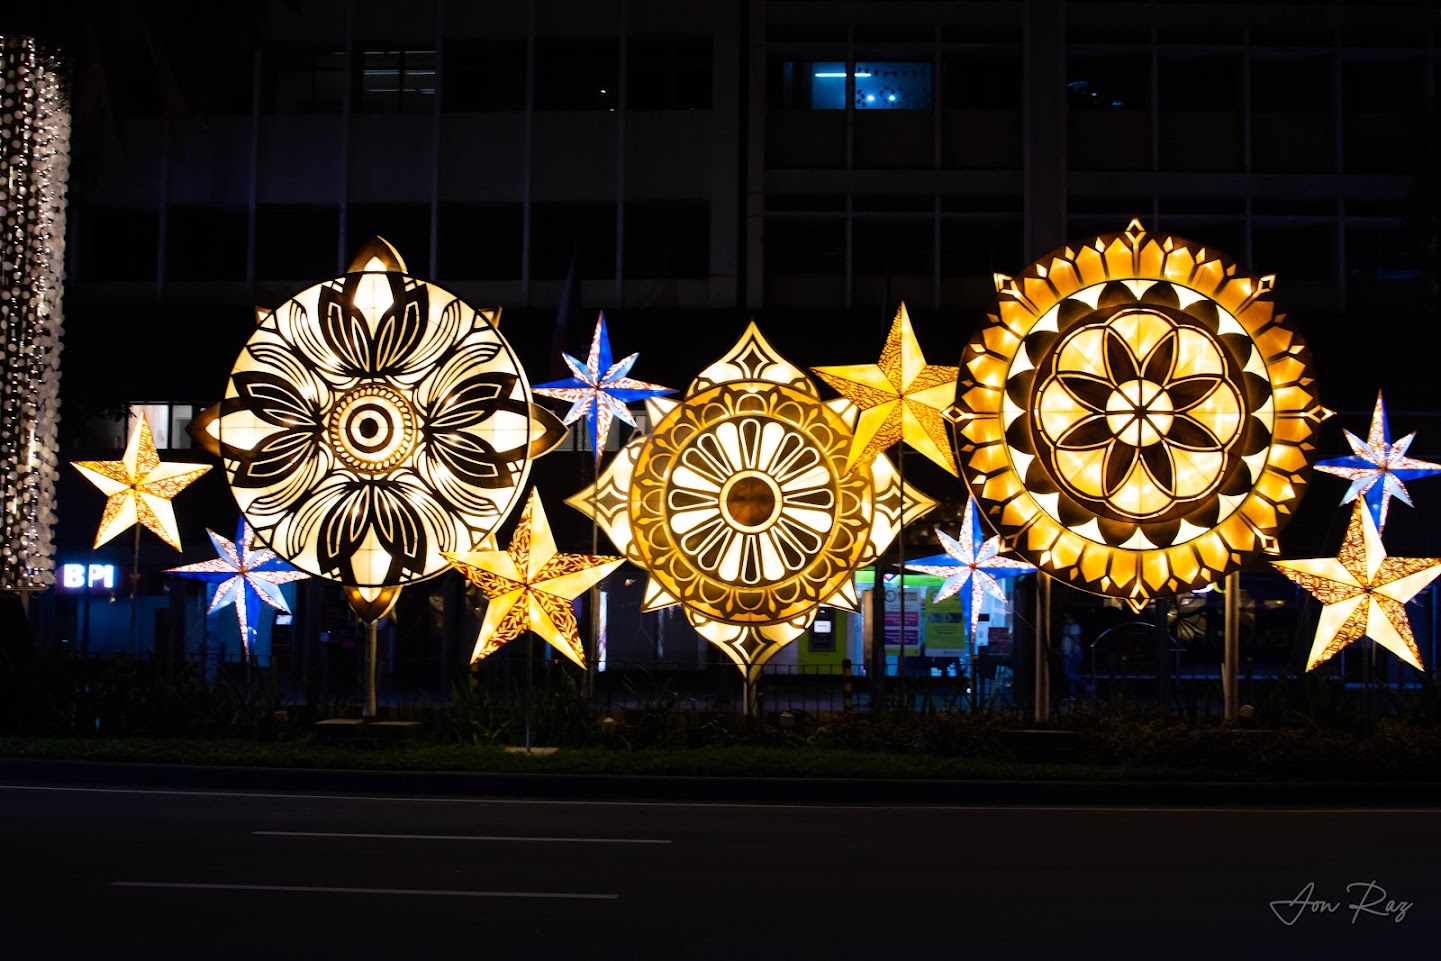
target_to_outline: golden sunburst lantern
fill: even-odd
[[[627,444],[595,484],[566,501],[597,521],[628,560],[650,573],[643,607],[649,611],[680,603],[694,629],[722,650],[754,681],[766,660],[808,628],[821,604],[857,609],[853,572],[876,558],[907,523],[933,508],[934,502],[902,484],[891,462],[883,455],[874,457],[863,470],[847,471],[854,436],[855,407],[843,399],[825,402],[804,372],[780,356],[752,323],[729,353],[701,373],[679,400],[648,398],[652,432]]]
[[[137,523],[148,528],[177,550],[181,549],[180,536],[171,501],[178,493],[211,469],[209,465],[189,463],[167,463],[160,460],[147,419],[143,414],[137,419],[121,461],[76,461],[71,464],[108,496],[94,544],[97,548]]]
[[[275,553],[305,572],[344,584],[357,611],[372,621],[392,605],[398,588],[447,570],[444,553],[473,549],[500,525],[522,494],[532,459],[555,446],[565,435],[559,419],[533,402],[524,370],[498,328],[499,310],[477,310],[442,288],[411,276],[394,249],[377,237],[361,251],[345,275],[308,288],[274,310],[258,309],[258,324],[235,364],[222,403],[201,417],[200,435],[212,439],[223,459],[228,480],[246,520]]]
[[[965,480],[1007,542],[1039,568],[1081,589],[1126,599],[1133,605],[1218,581],[1252,553],[1277,553],[1277,534],[1294,510],[1309,476],[1317,424],[1331,413],[1318,403],[1308,348],[1270,298],[1274,277],[1253,275],[1216,250],[1175,236],[1149,234],[1134,220],[1125,232],[1096,237],[1050,253],[1013,278],[997,274],[998,305],[962,356],[966,372],[952,416],[960,423]]]
[[[510,640],[532,630],[579,666],[585,668],[584,652],[572,606],[574,599],[589,590],[625,561],[620,557],[558,553],[542,501],[533,489],[506,551],[485,550],[445,555],[447,560],[490,599],[472,656],[472,662],[485,658]]]
[[[1280,572],[1318,599],[1323,606],[1306,669],[1312,670],[1348,645],[1367,636],[1419,670],[1424,669],[1404,605],[1441,574],[1441,558],[1400,558],[1387,556],[1371,512],[1363,499],[1358,498],[1338,557],[1272,562]]]

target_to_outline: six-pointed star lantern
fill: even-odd
[[[850,471],[858,464],[866,464],[898,441],[903,441],[955,476],[957,471],[943,412],[951,406],[955,396],[958,368],[927,364],[913,331],[907,310],[903,302],[894,320],[880,358],[876,364],[817,367],[811,368],[821,379],[861,410],[845,468]]]
[[[184,488],[211,469],[209,465],[186,463],[165,463],[160,460],[148,422],[143,414],[139,418],[120,461],[76,461],[71,464],[108,496],[94,545],[98,547],[138,523],[151,530],[177,550],[181,549],[180,536],[171,501]]]
[[[1368,636],[1417,669],[1424,670],[1404,605],[1441,574],[1441,558],[1400,558],[1387,555],[1369,509],[1358,498],[1338,557],[1272,562],[1281,573],[1316,597],[1324,605],[1306,667],[1310,671],[1359,638]]]
[[[598,522],[626,558],[649,573],[644,602],[645,611],[680,604],[696,631],[726,653],[753,683],[767,659],[806,630],[822,604],[857,610],[854,571],[875,559],[895,537],[901,525],[932,509],[934,502],[903,485],[888,458],[879,454],[852,472],[846,460],[853,447],[854,407],[845,400],[822,402],[817,388],[804,372],[779,355],[751,323],[731,351],[700,374],[679,401],[652,397],[647,404],[653,431],[625,446],[595,484],[566,501]]]
[[[944,554],[915,559],[904,564],[907,570],[947,578],[931,603],[939,602],[959,593],[967,627],[974,638],[983,599],[986,594],[1004,602],[1007,596],[997,581],[1036,571],[1034,566],[1019,559],[998,556],[1002,549],[1000,536],[985,537],[974,498],[967,498],[959,538],[951,538],[937,527],[936,534],[945,550]]]
[[[633,353],[618,362],[613,362],[604,313],[598,319],[587,359],[584,364],[568,354],[562,354],[574,377],[533,387],[534,394],[569,402],[573,404],[562,420],[568,426],[583,417],[587,420],[590,440],[596,463],[601,460],[613,417],[617,417],[630,426],[637,426],[628,408],[629,403],[676,392],[672,389],[631,378],[628,374],[639,354]]]
[[[506,551],[490,550],[445,554],[447,560],[490,599],[472,656],[472,663],[490,655],[508,641],[532,630],[579,666],[585,667],[584,651],[571,603],[623,563],[625,558],[558,553],[542,502],[533,489]]]
[[[1413,506],[1404,482],[1441,473],[1441,464],[1422,461],[1406,455],[1415,435],[1414,431],[1392,444],[1382,395],[1379,391],[1366,442],[1362,441],[1348,430],[1345,436],[1354,453],[1350,456],[1318,461],[1316,469],[1352,481],[1341,503],[1347,503],[1362,495],[1379,532],[1384,531],[1390,501],[1393,496],[1409,506]]]
[[[229,604],[235,607],[243,648],[249,650],[253,631],[257,631],[262,603],[285,613],[289,612],[288,605],[278,586],[311,576],[278,559],[269,548],[256,547],[254,533],[242,517],[238,525],[234,542],[207,530],[218,556],[213,559],[171,569],[167,572],[217,585],[209,614]]]

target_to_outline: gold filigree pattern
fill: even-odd
[[[877,364],[811,368],[826,383],[862,411],[847,459],[847,471],[868,462],[902,440],[953,475],[958,474],[943,413],[952,403],[959,368],[926,364],[903,302],[897,314]]]
[[[1149,234],[1134,220],[1126,230],[1053,251],[1013,278],[997,274],[998,308],[962,356],[967,373],[950,416],[959,423],[966,481],[1007,543],[1039,567],[1083,590],[1124,598],[1137,608],[1155,596],[1204,587],[1236,569],[1247,554],[1276,551],[1276,535],[1295,508],[1310,474],[1315,426],[1331,413],[1317,402],[1308,349],[1270,300],[1273,278],[1252,276],[1224,255],[1183,238]]]
[[[625,558],[558,553],[545,511],[537,492],[532,490],[507,550],[488,550],[445,554],[446,560],[490,599],[472,656],[472,662],[488,657],[507,642],[531,629],[579,666],[585,667],[584,651],[571,603],[623,563]]]
[[[209,470],[209,465],[162,462],[155,447],[150,426],[142,413],[130,437],[121,461],[77,461],[72,464],[108,497],[93,547],[98,547],[137,523],[151,530],[177,550],[181,549],[178,525],[170,502],[176,495]]]
[[[853,571],[877,557],[897,534],[903,517],[908,523],[935,505],[902,484],[888,458],[878,455],[865,470],[847,471],[847,458],[854,445],[854,408],[844,401],[822,402],[813,381],[774,352],[752,323],[734,348],[694,380],[681,401],[648,399],[653,433],[627,444],[593,486],[566,501],[598,522],[627,559],[650,572],[644,605],[648,611],[680,603],[696,631],[726,652],[752,680],[771,656],[806,630],[821,603],[856,609]]]
[[[1310,671],[1353,642],[1366,635],[1418,669],[1424,669],[1404,605],[1441,573],[1441,558],[1400,558],[1387,556],[1371,512],[1363,499],[1357,498],[1342,546],[1336,557],[1272,562],[1278,570],[1324,605],[1306,667]]]

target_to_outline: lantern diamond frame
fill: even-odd
[[[730,352],[700,373],[680,400],[652,398],[647,401],[653,431],[626,444],[594,484],[566,501],[595,520],[627,559],[648,572],[644,610],[680,604],[695,630],[726,653],[751,682],[770,658],[807,629],[822,604],[857,610],[854,570],[874,560],[907,524],[933,508],[934,502],[903,483],[885,455],[874,456],[867,469],[847,470],[857,409],[846,400],[823,402],[811,378],[776,352],[752,322]]]

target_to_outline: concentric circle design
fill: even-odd
[[[864,469],[846,470],[854,439],[855,409],[842,402],[822,402],[814,383],[802,371],[778,355],[752,324],[728,353],[699,374],[679,401],[650,398],[651,433],[628,442],[593,486],[566,501],[596,520],[630,562],[648,571],[645,610],[679,604],[695,630],[729,656],[752,682],[775,653],[805,632],[823,603],[855,611],[860,604],[851,574],[877,557],[906,523],[932,509],[934,502],[902,484],[895,468],[883,454],[869,458]]]
[[[348,392],[337,401],[329,423],[329,439],[338,459],[354,470],[371,474],[384,473],[404,461],[413,451],[417,436],[415,414],[408,401],[398,392],[382,384],[364,384]]]
[[[657,427],[638,458],[630,498],[630,512],[640,558],[665,590],[714,618],[766,623],[787,620],[839,591],[860,561],[872,521],[874,485],[864,473],[844,471],[852,433],[843,420],[817,399],[778,383],[762,387],[721,385],[674,409]]]
[[[523,370],[495,324],[496,312],[477,311],[441,287],[410,277],[391,248],[376,240],[346,275],[308,288],[274,311],[264,312],[236,362],[217,419],[220,448],[229,481],[243,514],[262,541],[297,568],[362,590],[397,587],[447,570],[444,552],[470,551],[502,522],[522,492],[533,456],[562,430],[557,419],[532,404]]]
[[[1015,278],[997,277],[999,309],[968,347],[957,409],[970,487],[1006,540],[1037,566],[1084,589],[1142,603],[1150,596],[1197,588],[1235,569],[1247,553],[1275,550],[1275,536],[1296,505],[1308,476],[1315,424],[1330,413],[1317,403],[1307,348],[1270,301],[1272,278],[1251,276],[1228,258],[1181,238],[1149,235],[1135,221],[1128,230],[1053,252]]]

